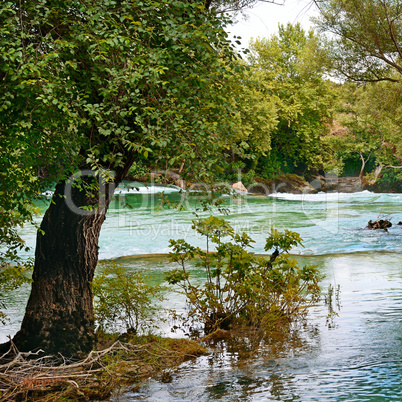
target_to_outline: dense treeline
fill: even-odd
[[[222,180],[237,181],[239,176],[247,187],[257,177],[273,179],[284,173],[294,173],[309,179],[320,172],[330,172],[342,176],[359,176],[368,185],[381,181],[386,191],[401,179],[402,149],[401,133],[402,129],[402,86],[398,79],[398,73],[394,72],[389,76],[393,79],[376,82],[360,82],[330,77],[338,73],[334,68],[330,45],[324,37],[313,32],[305,32],[299,24],[294,25],[280,26],[277,35],[251,41],[250,50],[244,60],[238,62],[239,68],[233,70],[231,78],[233,117],[239,134],[225,152],[220,172],[216,173],[216,178]],[[136,162],[131,171],[133,177],[142,178],[149,169],[158,169],[158,159],[151,156]]]

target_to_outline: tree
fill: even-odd
[[[314,0],[321,14],[315,21],[319,29],[330,34],[327,44],[329,49],[327,61],[329,70],[344,79],[375,84],[359,88],[356,108],[357,116],[353,130],[356,134],[358,127],[365,137],[351,145],[356,149],[360,147],[360,156],[362,160],[362,168],[360,174],[362,176],[366,159],[362,154],[373,152],[375,156],[377,165],[373,173],[375,182],[384,167],[400,168],[401,163],[400,118],[400,100],[402,76],[402,0],[353,0],[349,1],[337,0]]]
[[[368,85],[365,88],[364,95],[361,100],[364,112],[369,116],[371,123],[377,125],[381,134],[381,142],[379,147],[375,152],[376,164],[371,181],[372,183],[377,180],[383,169],[392,169],[396,172],[402,168],[402,141],[401,137],[402,127],[402,83],[386,82],[381,82]]]
[[[321,168],[327,159],[325,147],[321,139],[328,130],[328,124],[331,118],[335,100],[335,95],[332,89],[332,84],[324,79],[324,70],[321,60],[323,51],[320,46],[319,38],[312,32],[306,33],[299,24],[293,25],[279,26],[279,33],[267,39],[258,39],[250,43],[251,54],[249,60],[254,73],[265,88],[265,96],[271,98],[271,102],[275,104],[278,117],[278,125],[271,135],[271,150],[267,158],[261,159],[260,167],[265,175],[276,174],[280,171],[286,171],[290,172],[296,167]]]
[[[0,9],[0,67],[2,140],[11,143],[16,133],[27,146],[22,158],[16,157],[17,166],[32,171],[40,166],[57,183],[53,198],[38,231],[32,289],[21,328],[12,341],[22,350],[30,350],[40,347],[48,353],[74,355],[91,350],[94,338],[92,296],[90,285],[97,262],[99,233],[115,186],[121,181],[138,155],[147,157],[151,153],[166,167],[176,166],[187,160],[185,173],[205,177],[219,163],[219,150],[227,144],[234,129],[230,117],[232,113],[224,83],[228,66],[234,58],[223,29],[226,20],[207,11],[199,2],[173,1],[132,1],[92,0],[48,1],[33,0],[22,2],[2,2]],[[25,156],[47,150],[51,155],[52,163]]]
[[[402,142],[399,137],[402,128],[399,113],[401,106],[401,85],[396,83],[382,82],[380,83],[368,83],[362,84],[346,83],[342,85],[339,110],[335,118],[341,125],[343,130],[330,137],[331,141],[337,152],[340,159],[353,153],[358,154],[361,160],[361,165],[359,176],[362,180],[366,164],[370,158],[375,162],[374,177],[369,180],[375,182],[384,167],[400,168],[402,160]]]
[[[315,21],[319,29],[330,34],[328,44],[330,48],[330,59],[331,69],[346,78],[357,81],[377,82],[385,80],[399,83],[402,79],[402,0],[314,0],[321,14]]]
[[[335,147],[342,156],[355,153],[359,155],[361,162],[361,167],[359,173],[359,179],[363,178],[365,167],[368,161],[375,151],[381,147],[381,132],[378,124],[375,123],[365,111],[362,102],[362,97],[364,94],[364,90],[354,85],[343,84],[343,94],[339,112],[337,119],[345,129],[343,134],[332,138]]]
[[[253,170],[256,166],[260,157],[270,151],[271,147],[271,134],[278,124],[276,106],[272,97],[268,95],[261,80],[244,60],[240,60],[235,64],[233,73],[229,85],[231,93],[231,97],[229,101],[232,107],[232,119],[237,131],[237,135],[233,137],[230,148],[225,153],[225,169],[221,177],[223,180],[232,181],[238,181],[240,174],[243,185],[248,186],[253,179],[254,174]],[[245,167],[247,163],[251,169],[248,173],[241,175],[241,169]]]

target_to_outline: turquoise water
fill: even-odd
[[[377,194],[364,191],[359,193],[348,194],[330,193],[298,195],[288,194],[279,194],[268,197],[249,195],[237,198],[226,197],[224,206],[230,211],[226,217],[237,231],[247,231],[256,241],[255,252],[259,253],[263,252],[264,239],[270,228],[289,229],[299,232],[304,240],[305,248],[294,249],[292,253],[318,255],[372,251],[402,252],[402,225],[396,225],[402,218],[402,194]],[[196,237],[191,229],[191,221],[195,219],[194,210],[200,204],[193,200],[189,201],[174,187],[147,187],[140,186],[138,191],[125,189],[119,191],[119,200],[115,199],[111,204],[100,237],[100,259],[115,258],[120,256],[169,252],[169,239],[185,238],[202,246],[202,241]],[[386,217],[394,223],[389,232],[364,230],[368,221]],[[170,200],[186,207],[186,211],[178,211],[174,209],[160,209],[161,194],[156,191],[164,191]],[[28,245],[34,246],[36,229],[30,226],[23,228],[22,234]],[[213,212],[204,212],[196,211],[199,216],[208,216]],[[133,186],[139,186],[139,183],[129,183]],[[130,208],[122,206],[122,203],[128,204]]]
[[[245,231],[251,234],[256,241],[255,252],[263,252],[264,238],[271,227],[294,230],[300,233],[305,243],[305,248],[294,250],[294,253],[317,255],[366,251],[383,251],[402,252],[402,226],[393,226],[388,233],[364,230],[368,220],[386,217],[395,223],[402,221],[402,194],[377,194],[363,192],[354,194],[321,194],[300,196],[294,195],[284,195],[276,197],[247,196],[243,198],[227,198],[226,205],[230,212],[227,218],[238,231]],[[119,209],[117,203],[113,204],[101,233],[100,244],[100,258],[107,258],[125,255],[156,253],[165,253],[169,251],[168,239],[185,237],[202,245],[193,235],[190,225],[195,216],[191,211],[179,212],[172,210],[159,211],[152,207],[152,199],[143,195],[130,196],[129,202],[134,206],[130,211]],[[171,196],[176,201],[181,201],[181,194]],[[211,213],[201,213],[205,217]]]
[[[208,345],[212,354],[186,363],[173,372],[173,381],[168,384],[152,379],[136,393],[127,392],[113,400],[176,401],[323,401],[377,401],[402,400],[402,225],[396,225],[402,218],[402,194],[377,194],[363,192],[351,194],[279,195],[270,197],[252,196],[225,198],[225,205],[230,211],[227,218],[237,230],[247,231],[256,240],[255,253],[263,252],[264,239],[270,227],[285,228],[299,232],[304,240],[305,247],[292,250],[301,263],[318,265],[325,277],[322,288],[341,286],[340,309],[328,326],[326,318],[329,310],[323,305],[315,307],[310,313],[309,325],[262,341],[252,347],[243,340],[235,339]],[[198,204],[194,201],[188,201],[174,188],[140,188],[140,192],[129,191],[124,185],[120,197],[132,207],[123,209],[117,200],[113,201],[100,236],[100,259],[143,254],[168,253],[168,239],[185,237],[189,241],[205,247],[201,239],[192,233],[191,220],[195,218],[194,209]],[[28,292],[26,287],[11,295],[9,301],[11,322],[0,330],[1,340],[17,331]],[[163,271],[173,266],[164,258],[140,258],[122,260],[129,270],[149,268],[156,280],[163,281]],[[188,211],[158,210],[158,190],[165,190],[171,200],[188,207]],[[388,232],[364,230],[368,221],[386,217],[394,224]],[[182,311],[186,308],[183,298],[174,293],[169,293],[164,306]],[[35,245],[35,227],[25,227],[22,232],[29,245]],[[182,334],[171,334],[169,326],[161,326],[160,331],[167,336],[182,336]],[[206,217],[210,212],[197,212]]]
[[[172,373],[173,381],[168,384],[152,379],[137,392],[127,392],[114,401],[279,401],[400,401],[402,393],[402,260],[401,254],[369,252],[343,255],[298,257],[301,263],[317,263],[326,277],[323,284],[325,290],[329,284],[341,286],[340,307],[330,326],[325,322],[329,310],[324,306],[317,306],[310,312],[308,325],[287,333],[277,334],[265,341],[232,339],[209,344],[211,354],[186,363]],[[151,264],[156,276],[166,268],[166,260]],[[171,295],[170,304],[184,308],[183,302],[177,295]],[[140,265],[144,267],[149,266],[145,259]],[[139,262],[127,262],[128,268]]]

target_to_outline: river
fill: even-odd
[[[209,345],[211,354],[183,364],[172,373],[173,381],[165,384],[152,378],[136,392],[127,392],[112,400],[119,401],[141,400],[146,401],[376,401],[402,400],[402,225],[396,225],[402,218],[402,194],[378,194],[362,192],[350,194],[326,194],[304,195],[278,194],[270,197],[248,196],[237,198],[225,197],[225,207],[230,210],[227,218],[236,229],[247,231],[256,241],[254,252],[262,254],[265,236],[270,227],[286,228],[299,232],[304,240],[305,247],[291,250],[301,264],[317,264],[325,277],[322,286],[325,293],[329,285],[340,288],[339,306],[334,306],[337,314],[328,320],[328,308],[323,304],[313,308],[309,315],[308,325],[283,333],[275,334],[264,340],[238,339],[221,340]],[[120,260],[130,269],[148,268],[156,281],[162,281],[164,271],[173,266],[163,257],[138,257],[145,254],[164,254],[169,251],[168,239],[185,237],[189,242],[203,246],[202,239],[192,234],[191,225],[195,204],[186,200],[172,188],[140,188],[139,192],[122,186],[120,197],[132,208],[123,208],[117,200],[113,201],[101,233],[100,244],[100,259],[106,259],[127,256],[137,256]],[[11,320],[0,332],[1,340],[16,332],[22,317],[28,289],[24,288],[10,295],[8,310]],[[184,204],[189,210],[158,209],[157,190],[165,190],[171,200]],[[392,220],[393,225],[388,232],[364,230],[367,221],[385,217]],[[174,307],[180,311],[185,308],[183,298],[170,292],[165,307]],[[34,227],[25,227],[22,233],[28,244],[34,245],[35,231]],[[171,333],[168,327],[162,326],[160,330],[166,336],[181,336]],[[196,212],[203,217],[209,212]]]

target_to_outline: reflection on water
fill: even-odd
[[[302,264],[314,263],[319,265],[326,276],[323,287],[341,285],[341,308],[333,329],[326,326],[327,309],[322,304],[311,311],[308,325],[286,333],[279,333],[259,343],[257,338],[222,340],[209,344],[212,354],[186,363],[173,373],[173,382],[166,384],[152,379],[136,393],[127,393],[113,400],[126,401],[132,400],[155,401],[259,401],[277,400],[282,401],[378,401],[401,400],[402,386],[402,255],[370,252],[350,255],[311,257],[299,257]]]
[[[231,339],[208,344],[211,354],[183,364],[173,373],[173,381],[167,384],[151,379],[137,393],[127,392],[112,400],[117,401],[141,400],[146,401],[271,401],[380,401],[401,400],[402,386],[402,254],[370,252],[343,255],[323,256],[299,256],[300,264],[317,264],[326,276],[322,287],[325,291],[330,283],[335,289],[339,283],[341,288],[339,316],[334,317],[334,326],[330,329],[326,324],[327,309],[324,304],[314,308],[310,314],[308,325],[286,333],[278,333],[261,342],[256,337]],[[150,268],[155,282],[163,281],[163,271],[172,267],[164,258],[136,259],[120,260],[130,269]],[[12,309],[13,327],[2,328],[2,338],[16,331],[23,313],[27,293],[26,289],[13,295],[10,305]],[[184,311],[184,298],[172,293],[164,307]],[[174,336],[168,328],[162,328],[166,336]]]

